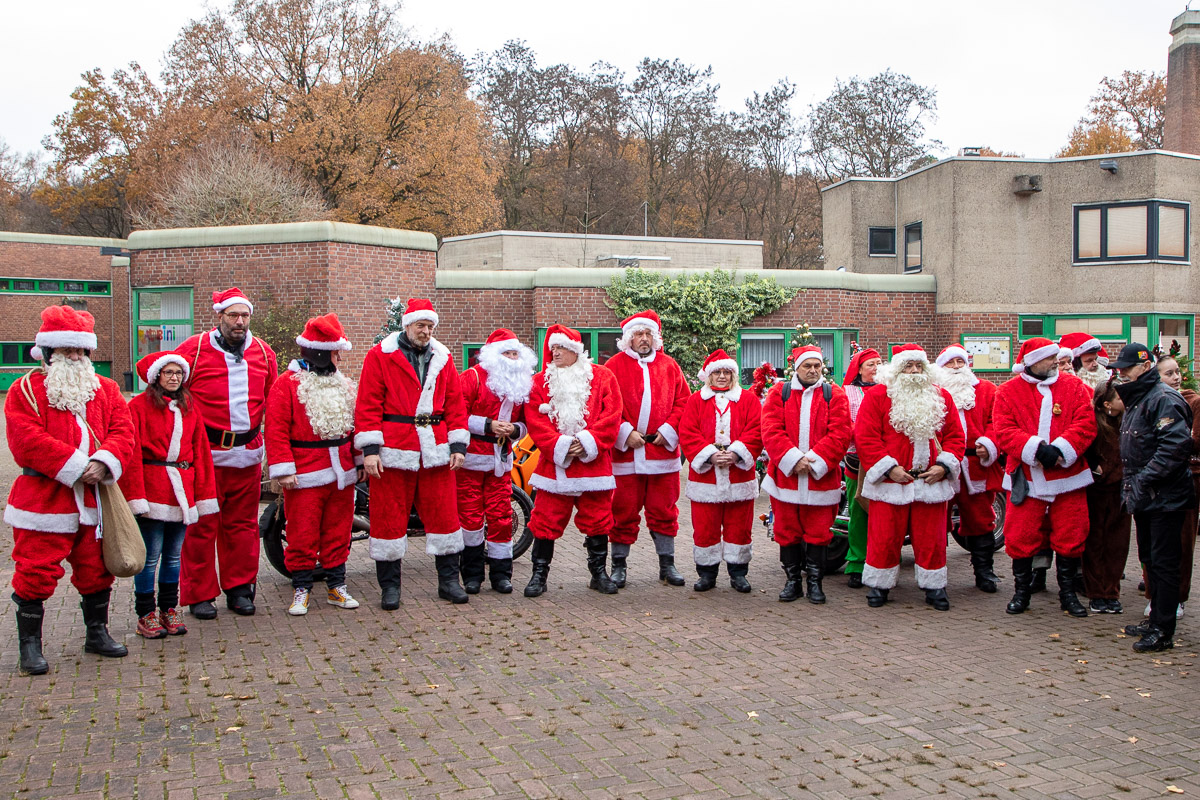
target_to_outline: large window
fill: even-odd
[[[148,289],[136,289],[134,295],[134,308],[135,360],[139,360],[147,354],[174,349],[193,333],[193,301],[191,288],[167,287]],[[146,387],[138,378],[136,389],[141,390]]]
[[[868,251],[870,256],[885,256],[894,257],[896,253],[896,231],[894,227],[870,227],[868,238]]]
[[[621,332],[619,328],[578,328],[586,351],[590,354],[593,363],[602,364],[619,352],[617,344],[621,337]],[[536,353],[539,359],[539,369],[546,336],[546,328],[538,328]]]
[[[1075,264],[1114,262],[1164,261],[1188,262],[1189,257],[1189,239],[1190,207],[1188,203],[1154,200],[1146,201],[1074,206],[1074,229],[1073,260]]]
[[[103,296],[111,296],[111,283],[107,281],[97,281],[74,279],[43,279],[0,277],[0,293],[16,293],[50,295],[60,295],[65,294]]]
[[[784,374],[794,329],[744,329],[739,332],[738,358],[740,383],[748,387],[753,381],[753,373],[763,362],[770,362],[775,368],[778,375]],[[835,380],[839,380],[850,358],[851,342],[857,339],[857,329],[811,329],[822,351],[825,362],[831,369]]]
[[[1178,342],[1183,353],[1192,353],[1194,315],[1171,314],[1130,313],[1126,314],[1067,315],[1022,315],[1019,321],[1020,338],[1024,340],[1036,336],[1045,336],[1055,340],[1065,334],[1078,331],[1088,333],[1101,341],[1111,357],[1115,357],[1121,346],[1130,342],[1141,342],[1152,348],[1157,346],[1166,353],[1174,341]]]
[[[905,256],[904,273],[921,271],[923,264],[922,241],[922,223],[916,223],[905,226]]]

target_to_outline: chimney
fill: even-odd
[[[1170,29],[1173,39],[1168,51],[1167,91],[1164,126],[1163,149],[1200,155],[1200,11],[1186,10],[1173,20]]]

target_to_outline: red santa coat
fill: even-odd
[[[14,528],[43,532],[75,534],[81,526],[97,525],[100,520],[97,510],[97,490],[78,482],[91,459],[105,464],[112,474],[103,480],[107,485],[118,481],[135,456],[134,425],[116,382],[99,376],[100,387],[81,416],[51,407],[47,399],[44,373],[36,371],[28,376],[26,385],[36,401],[36,410],[30,403],[19,381],[9,389],[5,403],[8,445],[18,467],[35,471],[40,475],[18,475],[13,482],[3,520]]]
[[[540,451],[538,463],[530,482],[534,488],[561,495],[578,495],[583,492],[612,490],[616,487],[611,454],[621,421],[621,393],[615,375],[604,366],[592,365],[593,372],[583,429],[572,435],[564,434],[550,417],[551,401],[544,371],[535,375],[528,405],[524,413],[529,432]],[[567,452],[573,439],[578,439],[584,448],[585,454],[578,458],[568,457]]]
[[[616,437],[613,465],[614,474],[663,474],[677,472],[681,469],[678,427],[683,411],[691,395],[691,390],[677,362],[658,349],[643,359],[632,350],[625,350],[611,358],[605,365],[615,375],[621,389],[622,403],[622,420]],[[635,430],[642,434],[661,433],[668,447],[647,443],[644,447],[633,449],[626,448],[627,436]]]
[[[761,403],[755,395],[734,385],[728,392],[718,393],[706,385],[693,394],[686,405],[680,421],[680,442],[684,455],[689,460],[689,475],[686,496],[693,501],[705,503],[721,503],[754,500],[759,494],[755,463],[762,450],[762,437],[760,423]],[[727,450],[738,455],[738,462],[731,467],[715,467],[708,459],[721,450]]]
[[[929,440],[916,442],[894,428],[889,420],[892,403],[885,385],[881,384],[868,389],[860,408],[854,437],[864,474],[861,492],[865,497],[895,505],[906,505],[913,502],[932,504],[948,502],[955,495],[965,449],[965,436],[956,406],[948,392],[937,386],[945,404],[946,412],[940,427]],[[947,478],[931,485],[920,479],[904,484],[895,483],[886,475],[893,467],[900,466],[906,470],[927,468],[936,462],[949,470]]]
[[[960,422],[965,432],[965,455],[962,460],[961,482],[970,495],[999,490],[1002,484],[1003,470],[998,462],[999,452],[992,435],[993,411],[998,388],[995,384],[975,378],[973,407],[968,410],[956,405]],[[980,459],[975,452],[977,444],[983,445],[987,453],[986,459]]]
[[[1003,477],[1003,487],[1010,491],[1012,486],[1011,474],[1024,468],[1031,497],[1048,501],[1061,494],[1083,488],[1091,484],[1093,479],[1086,460],[1081,457],[1096,436],[1097,428],[1092,403],[1092,392],[1080,379],[1060,372],[1047,380],[1038,381],[1025,372],[1015,376],[998,388],[993,414],[993,432],[999,448],[1008,455],[1006,473]],[[1063,454],[1061,465],[1046,469],[1035,459],[1037,447],[1040,442],[1047,442],[1059,448]]]
[[[762,435],[769,461],[762,487],[769,495],[783,502],[801,505],[827,506],[841,503],[841,476],[837,467],[850,444],[853,434],[848,397],[840,386],[829,384],[831,393],[828,404],[824,398],[825,379],[805,388],[794,376],[786,406],[782,398],[783,383],[770,388],[762,413]],[[790,472],[804,456],[816,458],[809,473],[798,477]]]
[[[458,372],[448,349],[436,339],[429,340],[433,355],[427,365],[423,385],[399,345],[400,332],[393,332],[367,352],[360,377],[355,416],[356,431],[354,444],[358,449],[379,444],[382,466],[410,471],[447,465],[450,459],[449,445],[453,443],[470,444],[466,411],[461,392]],[[423,414],[443,416],[442,421],[423,426],[386,420],[383,415],[417,416]]]
[[[264,341],[247,332],[241,360],[219,346],[216,340],[218,331],[214,329],[188,338],[174,351],[190,363],[188,386],[205,425],[217,431],[245,432],[260,429],[264,417],[267,395],[278,374],[277,355]],[[216,443],[211,444],[214,465],[221,467],[245,468],[261,463],[264,448],[261,433],[248,443],[226,448]]]
[[[487,385],[487,372],[482,366],[476,365],[460,374],[460,386],[468,417],[468,429],[472,437],[469,442],[463,468],[475,471],[489,472],[500,478],[512,469],[512,448],[500,442],[490,442],[478,437],[490,436],[486,428],[489,419],[515,423],[517,430],[517,442],[529,432],[524,422],[524,403],[515,404],[509,399],[501,400]]]
[[[150,392],[145,392],[130,400],[129,408],[135,430],[136,456],[128,464],[119,483],[132,511],[152,519],[170,522],[194,523],[203,515],[219,512],[213,463],[209,444],[199,412],[194,405],[185,414],[173,399],[164,407],[157,407]],[[146,461],[186,462],[190,466],[184,469],[144,463]]]
[[[296,475],[298,490],[336,483],[338,490],[351,486],[356,482],[357,466],[362,460],[361,454],[355,453],[352,446],[353,430],[340,437],[344,442],[322,448],[294,447],[291,441],[316,442],[324,440],[314,430],[306,408],[298,396],[301,373],[300,365],[293,360],[286,371],[274,384],[269,395],[266,416],[265,442],[269,476],[273,479]]]

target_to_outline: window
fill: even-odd
[[[1035,337],[1039,337],[1043,335],[1044,320],[1038,316],[1033,318],[1022,318],[1020,324],[1020,336],[1022,340]]]
[[[747,329],[739,332],[738,354],[739,380],[745,387],[752,384],[754,371],[765,362],[771,363],[776,369],[777,376],[785,374],[794,329]],[[810,329],[822,351],[825,363],[835,380],[839,380],[850,358],[851,342],[856,341],[859,333],[857,329]]]
[[[1158,346],[1164,352],[1168,352],[1173,341],[1177,341],[1183,352],[1190,353],[1193,339],[1194,315],[1175,314],[1131,313],[1088,316],[1024,315],[1019,318],[1019,328],[1022,340],[1041,335],[1056,339],[1067,333],[1078,331],[1088,333],[1100,340],[1110,356],[1114,357],[1121,347],[1130,342],[1140,342],[1152,348]]]
[[[174,349],[193,333],[192,309],[193,305],[192,289],[188,288],[134,289],[134,334],[135,358],[139,359],[150,353]],[[139,378],[137,382],[138,391],[144,389],[145,385]]]
[[[479,352],[483,345],[480,343],[463,343],[463,359],[460,365],[460,371],[465,370],[477,364]]]
[[[33,358],[30,352],[33,346],[32,341],[22,343],[0,343],[0,366],[8,367],[21,366],[36,366],[39,362]]]
[[[602,364],[618,352],[617,343],[621,337],[620,328],[578,328],[586,351],[590,354],[593,363]],[[546,334],[546,328],[538,328],[536,332],[537,345],[535,351],[539,360],[539,368],[543,366],[541,362]]]
[[[12,287],[14,291],[26,291],[31,292],[36,290],[35,282],[31,280],[25,280],[17,279],[12,281]]]
[[[905,257],[904,272],[919,272],[922,268],[922,223],[915,223],[905,226]]]
[[[868,250],[870,256],[896,256],[896,233],[895,228],[870,227],[869,232]]]
[[[39,291],[57,292],[61,291],[61,281],[39,281],[38,286]]]
[[[5,292],[43,294],[52,294],[74,293],[107,296],[111,294],[111,283],[107,281],[85,281],[69,279],[56,279],[0,278],[0,292]]]
[[[1189,225],[1190,207],[1188,203],[1154,200],[1148,201],[1079,206],[1074,207],[1074,233],[1073,260],[1075,264],[1111,262],[1166,261],[1187,261],[1189,257]]]
[[[79,281],[64,281],[63,286],[64,290],[68,292],[86,292],[86,283]]]

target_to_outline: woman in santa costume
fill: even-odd
[[[825,380],[823,354],[819,347],[809,345],[792,351],[795,372],[790,382],[772,387],[762,410],[762,435],[769,462],[762,486],[771,498],[776,542],[780,545],[780,560],[787,578],[778,600],[790,603],[803,595],[802,575],[806,575],[809,600],[816,605],[826,602],[822,583],[827,546],[832,539],[832,528],[841,498],[841,477],[838,468],[853,435],[846,392]]]
[[[1003,473],[996,444],[991,437],[993,410],[997,387],[989,381],[980,381],[969,367],[969,353],[960,345],[955,344],[945,348],[936,360],[936,365],[944,369],[938,383],[952,395],[966,436],[965,451],[956,494],[952,502],[959,512],[959,532],[970,554],[977,588],[986,593],[995,593],[997,580],[993,567],[995,515],[994,504],[996,493],[1001,487]]]
[[[535,538],[532,550],[533,573],[524,593],[527,598],[543,595],[556,540],[560,538],[575,511],[575,526],[584,534],[591,589],[613,595],[619,590],[606,571],[609,533],[613,525],[612,502],[616,482],[613,476],[611,453],[621,421],[621,395],[615,375],[605,367],[593,364],[584,349],[579,331],[555,323],[547,330],[543,354],[544,371],[535,375],[525,416],[529,431],[541,454],[530,484],[538,490],[529,525]]]
[[[282,487],[287,524],[287,547],[284,554],[285,565],[292,576],[294,596],[288,613],[294,616],[307,615],[314,571],[318,561],[325,572],[328,604],[349,610],[360,605],[348,592],[345,576],[353,523],[355,484],[362,479],[361,456],[352,450],[355,392],[354,383],[337,369],[341,353],[352,348],[335,313],[309,319],[297,340],[302,358],[290,362],[288,369],[275,383],[268,398],[265,441],[269,476]]]
[[[746,577],[752,554],[751,536],[754,519],[754,502],[759,493],[755,464],[762,447],[760,424],[761,404],[755,395],[741,389],[736,382],[737,364],[722,348],[708,356],[698,375],[705,385],[690,397],[680,421],[680,443],[690,468],[686,495],[691,501],[695,564],[699,577],[693,588],[701,592],[714,588],[722,558],[726,563],[731,585],[739,592],[747,593],[752,589]]]
[[[1061,609],[1078,618],[1088,614],[1076,595],[1075,581],[1089,528],[1086,488],[1094,482],[1084,454],[1097,434],[1092,392],[1081,380],[1058,369],[1059,345],[1039,336],[1024,342],[1013,370],[1018,374],[999,388],[993,414],[994,439],[1002,452],[1008,454],[1004,488],[1010,490],[1005,529],[1006,549],[1013,561],[1015,591],[1006,611],[1015,615],[1028,609],[1033,579],[1033,557],[1045,546],[1047,538],[1056,558]],[[1048,521],[1048,538],[1042,525]]]
[[[621,352],[605,363],[622,387],[623,417],[613,452],[613,470],[617,484],[613,508],[614,524],[611,532],[613,579],[619,588],[624,587],[627,569],[626,562],[631,546],[637,539],[643,509],[659,561],[659,580],[680,587],[685,581],[674,565],[674,544],[678,531],[678,513],[680,457],[678,430],[680,418],[692,392],[679,365],[663,351],[661,322],[656,312],[647,309],[622,321],[622,337],[617,345]]]
[[[429,299],[410,298],[402,318],[403,330],[389,334],[366,354],[361,375],[355,414],[356,427],[355,444],[364,454],[364,467],[370,480],[372,522],[369,551],[375,562],[381,593],[381,607],[388,611],[399,608],[402,560],[406,553],[409,515],[414,503],[425,529],[425,551],[434,556],[438,578],[438,596],[459,605],[470,600],[459,582],[460,557],[464,544],[458,513],[455,471],[462,467],[470,437],[458,372],[448,348],[432,336],[440,320]]]
[[[185,385],[189,370],[187,362],[175,352],[157,352],[143,357],[135,367],[147,390],[130,400],[129,408],[134,425],[137,457],[132,459],[119,483],[133,512],[140,515],[137,519],[147,551],[145,567],[134,579],[135,611],[138,617],[137,632],[144,637],[154,639],[188,632],[178,609],[180,558],[187,527],[203,516],[219,512],[213,462],[203,422]],[[158,588],[157,614],[155,602],[156,571]]]
[[[859,460],[853,438],[844,458],[844,477],[847,497],[850,498],[848,509],[849,513],[847,538],[848,546],[844,571],[847,576],[847,585],[851,588],[861,588],[863,567],[866,555],[868,523],[868,503],[858,497],[858,484],[861,477]],[[856,423],[858,414],[867,389],[875,385],[875,375],[883,362],[877,350],[865,347],[852,357],[845,374],[842,387],[848,399],[852,426]]]
[[[253,615],[260,552],[258,519],[264,445],[261,427],[269,391],[278,374],[277,356],[267,343],[251,334],[249,326],[254,306],[242,291],[236,287],[212,294],[212,307],[218,318],[215,328],[188,338],[175,351],[189,363],[188,388],[204,422],[215,468],[219,514],[202,516],[187,532],[181,558],[180,599],[197,619],[208,620],[216,618],[215,600],[223,590],[228,608],[239,615]]]
[[[41,311],[42,325],[34,340],[33,357],[44,360],[43,366],[18,380],[8,391],[5,406],[8,444],[21,474],[14,478],[3,520],[13,527],[15,569],[12,581],[22,672],[43,675],[49,668],[42,654],[43,601],[52,596],[65,571],[61,565],[65,559],[72,567],[71,581],[82,596],[81,606],[86,629],[84,651],[110,657],[126,656],[127,648],[113,640],[107,630],[110,591],[114,579],[104,566],[100,541],[102,534],[98,483],[116,483],[136,456],[133,423],[116,382],[96,375],[89,353],[97,347],[93,316],[66,306],[52,306]]]
[[[855,429],[855,440],[863,469],[862,495],[871,501],[866,562],[862,580],[869,587],[868,606],[883,607],[898,578],[901,552],[906,536],[911,535],[918,586],[925,591],[926,602],[939,611],[948,611],[946,553],[947,503],[955,494],[965,448],[965,435],[952,396],[934,383],[935,372],[923,349],[913,343],[894,347],[891,361],[877,372],[878,385],[866,393]]]
[[[503,594],[512,593],[512,500],[511,477],[513,445],[528,433],[523,421],[524,405],[528,400],[537,363],[536,355],[508,329],[498,329],[491,334],[478,354],[478,363],[459,376],[471,436],[463,469],[457,472],[459,518],[463,531],[462,579],[467,594],[479,593],[484,577],[485,554],[493,589]]]

